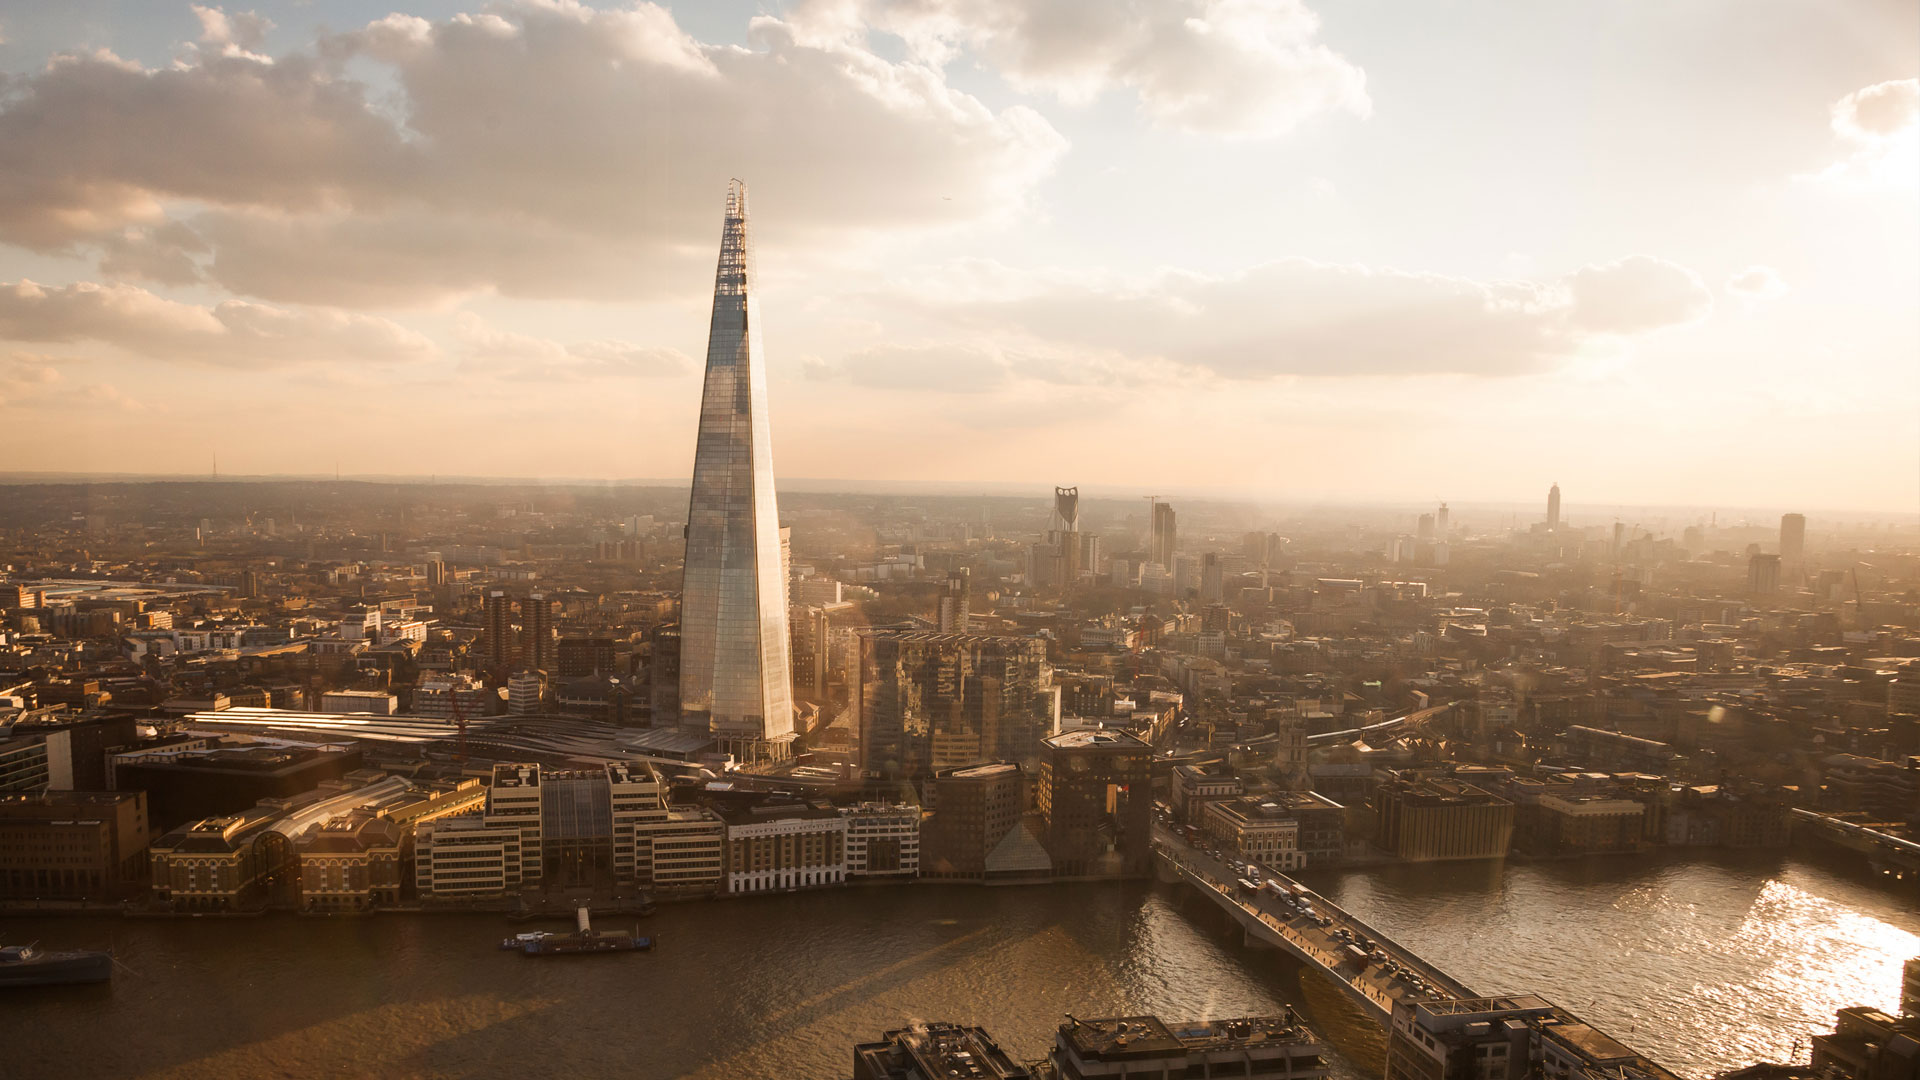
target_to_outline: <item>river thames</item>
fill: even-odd
[[[495,916],[138,921],[114,919],[0,919],[0,939],[115,949],[122,966],[111,986],[10,992],[4,1005],[7,1077],[464,1077],[535,1075],[637,1078],[846,1077],[853,1044],[921,1018],[985,1025],[1016,1057],[1041,1057],[1061,1016],[1153,1012],[1169,1019],[1268,1013],[1294,1002],[1343,1049],[1336,1073],[1351,1080],[1378,1068],[1379,1034],[1334,989],[1270,952],[1246,949],[1207,903],[1175,888],[1137,883],[990,888],[935,886],[862,889],[669,906],[645,923],[661,942],[655,953],[543,962],[496,951],[497,940],[514,929]],[[1535,991],[1570,1007],[1689,1078],[1789,1052],[1843,1004],[1893,1005],[1901,961],[1920,952],[1920,918],[1907,898],[1813,864],[1780,856],[1396,867],[1309,876],[1309,883],[1483,992]]]

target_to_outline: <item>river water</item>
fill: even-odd
[[[0,1077],[480,1077],[542,1075],[621,1078],[846,1077],[853,1043],[921,1018],[983,1024],[1017,1057],[1041,1057],[1061,1016],[1151,1012],[1173,1019],[1271,1012],[1292,1001],[1344,1049],[1337,1074],[1351,1080],[1377,1067],[1378,1035],[1335,990],[1272,953],[1246,949],[1206,901],[1165,886],[1118,884],[990,888],[931,886],[865,889],[669,906],[646,923],[662,944],[653,954],[539,961],[496,951],[497,940],[514,929],[494,916],[226,920],[0,919],[0,940],[114,948],[123,966],[111,986],[10,992],[0,1000]],[[1479,989],[1538,992],[1572,1006],[1688,1076],[1790,1050],[1793,1038],[1845,1003],[1893,1004],[1900,961],[1920,952],[1920,917],[1903,898],[1798,861],[1777,859],[1392,868],[1319,876],[1312,884]]]

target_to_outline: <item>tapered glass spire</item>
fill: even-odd
[[[766,387],[746,189],[737,179],[729,187],[717,272],[691,493],[682,595],[680,692],[682,723],[710,731],[726,749],[745,757],[785,756],[794,730],[786,598],[772,462]]]

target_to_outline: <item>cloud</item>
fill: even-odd
[[[1563,279],[1573,301],[1567,329],[1575,335],[1602,334],[1629,335],[1697,320],[1711,311],[1712,296],[1696,274],[1676,264],[1644,255],[1637,255],[1613,262],[1584,268]]]
[[[994,347],[952,343],[910,345],[888,344],[855,351],[832,365],[811,357],[804,365],[807,378],[844,382],[877,389],[929,390],[951,393],[976,393],[1002,389],[1010,380],[1010,362]]]
[[[1850,93],[1834,105],[1832,123],[1837,134],[1851,139],[1870,140],[1894,137],[1920,124],[1920,78],[1879,83]]]
[[[1777,272],[1770,267],[1762,265],[1754,265],[1740,271],[1730,277],[1725,288],[1729,294],[1750,305],[1773,300],[1785,295],[1790,289]]]
[[[239,300],[227,300],[210,307],[170,301],[133,285],[84,282],[51,288],[23,279],[0,285],[0,340],[67,343],[96,341],[165,361],[235,367],[261,367],[310,362],[379,363],[425,359],[437,352],[430,340],[387,319],[324,309],[289,309]]]
[[[203,28],[200,43],[218,55],[243,57],[262,62],[272,62],[258,51],[264,47],[265,35],[274,25],[268,20],[252,11],[230,14],[219,8],[194,4],[189,7]]]
[[[53,358],[16,352],[0,355],[0,409],[14,407],[41,395],[49,388],[60,382],[61,376]]]
[[[464,350],[466,367],[502,378],[553,381],[606,378],[677,376],[693,372],[693,360],[674,348],[604,340],[567,344],[499,329],[470,312],[462,312],[455,322],[454,335]]]
[[[1336,111],[1364,117],[1371,111],[1363,71],[1318,41],[1319,19],[1301,0],[877,0],[865,6],[826,5],[849,30],[854,9],[906,40],[916,53],[938,63],[970,49],[1023,91],[1048,93],[1070,103],[1086,103],[1113,89],[1132,91],[1143,114],[1162,126],[1203,134],[1253,138],[1283,135],[1311,117]],[[804,11],[794,21],[832,22]]]
[[[1850,93],[1831,106],[1831,125],[1845,155],[1810,179],[1843,189],[1886,188],[1908,195],[1920,178],[1920,78],[1878,83]]]
[[[1013,375],[1059,382],[1164,381],[1206,376],[1257,380],[1276,376],[1513,375],[1546,370],[1574,359],[1590,346],[1695,321],[1711,310],[1712,297],[1694,273],[1661,259],[1636,256],[1578,271],[1552,282],[1478,280],[1286,259],[1225,277],[1169,270],[1145,282],[1085,281],[1063,274],[1031,275],[979,263],[961,265],[940,281],[926,282],[893,302],[1038,359],[1014,364]]]
[[[237,293],[282,301],[394,306],[439,303],[470,292],[628,299],[684,284],[694,251],[710,253],[727,177],[765,178],[753,191],[764,247],[874,231],[950,226],[1013,212],[1065,151],[1065,140],[1029,107],[991,110],[925,62],[886,60],[854,42],[801,41],[780,19],[753,20],[754,48],[706,45],[683,32],[661,6],[602,12],[559,0],[527,1],[438,21],[395,15],[268,61],[256,53],[265,26],[205,8],[202,46],[172,68],[148,70],[106,54],[60,56],[42,72],[13,81],[0,103],[0,240],[46,252],[100,251],[113,274],[181,281],[196,272]]]

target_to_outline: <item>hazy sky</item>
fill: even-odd
[[[688,473],[725,180],[748,180],[755,219],[778,472],[792,477],[1088,485],[1320,498],[1527,499],[1557,479],[1570,499],[1916,511],[1920,498],[1920,7],[1909,0],[1434,0],[889,0],[676,5],[273,3],[246,10],[170,3],[0,0],[0,470],[203,472],[217,451],[222,473],[358,472],[673,478]]]

